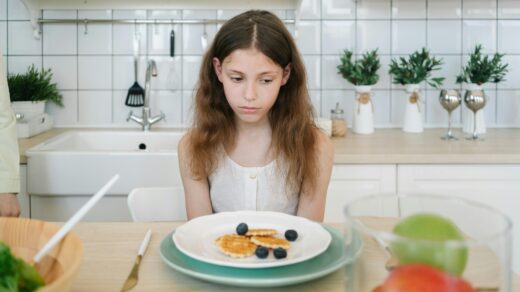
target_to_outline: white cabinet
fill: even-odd
[[[21,211],[20,217],[30,218],[30,202],[29,197],[27,193],[27,166],[25,165],[20,165],[20,190],[17,196],[20,205]]]
[[[66,221],[90,199],[90,196],[82,196],[78,195],[68,196],[52,196],[30,195],[31,205],[31,217],[35,219],[50,221]],[[132,221],[126,202],[127,196],[105,196],[86,214],[82,221]]]
[[[354,199],[364,195],[378,193],[396,193],[396,165],[355,165],[337,164],[333,166],[331,178],[328,190],[327,197],[324,222],[343,222],[344,218],[343,211],[344,205]]]
[[[518,239],[520,232],[520,165],[399,165],[397,173],[398,181],[397,191],[402,194],[425,193],[453,196],[474,200],[495,208],[506,214],[513,222],[513,237]],[[513,240],[513,265],[516,272],[520,272],[520,242]]]

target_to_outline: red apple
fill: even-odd
[[[444,272],[426,265],[420,264],[410,264],[397,267],[391,272],[383,284],[375,288],[373,292],[449,292],[473,292],[475,291],[469,283],[463,279],[459,277],[452,276]]]

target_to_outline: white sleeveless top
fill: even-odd
[[[240,165],[234,161],[227,155],[223,155],[224,157],[219,162],[218,166],[215,170],[209,177],[210,194],[213,211],[216,212],[246,210],[267,211],[275,211],[295,215],[297,210],[298,197],[295,191],[287,195],[285,175],[281,175],[277,168],[276,160],[263,167],[245,167]]]

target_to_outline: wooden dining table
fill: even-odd
[[[145,223],[137,222],[86,222],[77,224],[73,231],[82,239],[84,251],[82,262],[71,291],[120,291],[134,263],[139,246],[148,229],[152,230],[152,238],[141,264],[138,283],[132,291],[259,291],[267,290],[300,291],[346,291],[346,272],[344,267],[321,278],[300,284],[276,288],[253,288],[235,287],[203,281],[181,273],[173,269],[163,262],[160,256],[159,248],[161,242],[167,235],[184,222],[149,222]],[[383,267],[386,260],[386,256],[383,250],[372,240],[366,240],[360,260],[365,261],[368,265],[380,262],[377,268],[371,270],[371,279],[380,278],[380,273],[386,273]],[[513,275],[513,291],[520,291],[520,277]],[[326,224],[338,230],[343,232],[342,224]],[[385,225],[383,221],[374,223]]]

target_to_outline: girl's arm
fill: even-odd
[[[319,132],[317,141],[318,161],[318,175],[315,188],[312,189],[304,184],[302,193],[300,197],[297,213],[298,216],[302,216],[315,221],[322,222],[324,217],[325,205],[327,192],[332,170],[334,153],[333,145],[331,139],[321,131],[317,130]]]
[[[180,171],[184,188],[186,209],[188,220],[205,215],[213,214],[210,198],[208,182],[206,178],[199,180],[196,179],[192,176],[190,167],[188,151],[189,134],[188,132],[181,140],[178,147]]]

